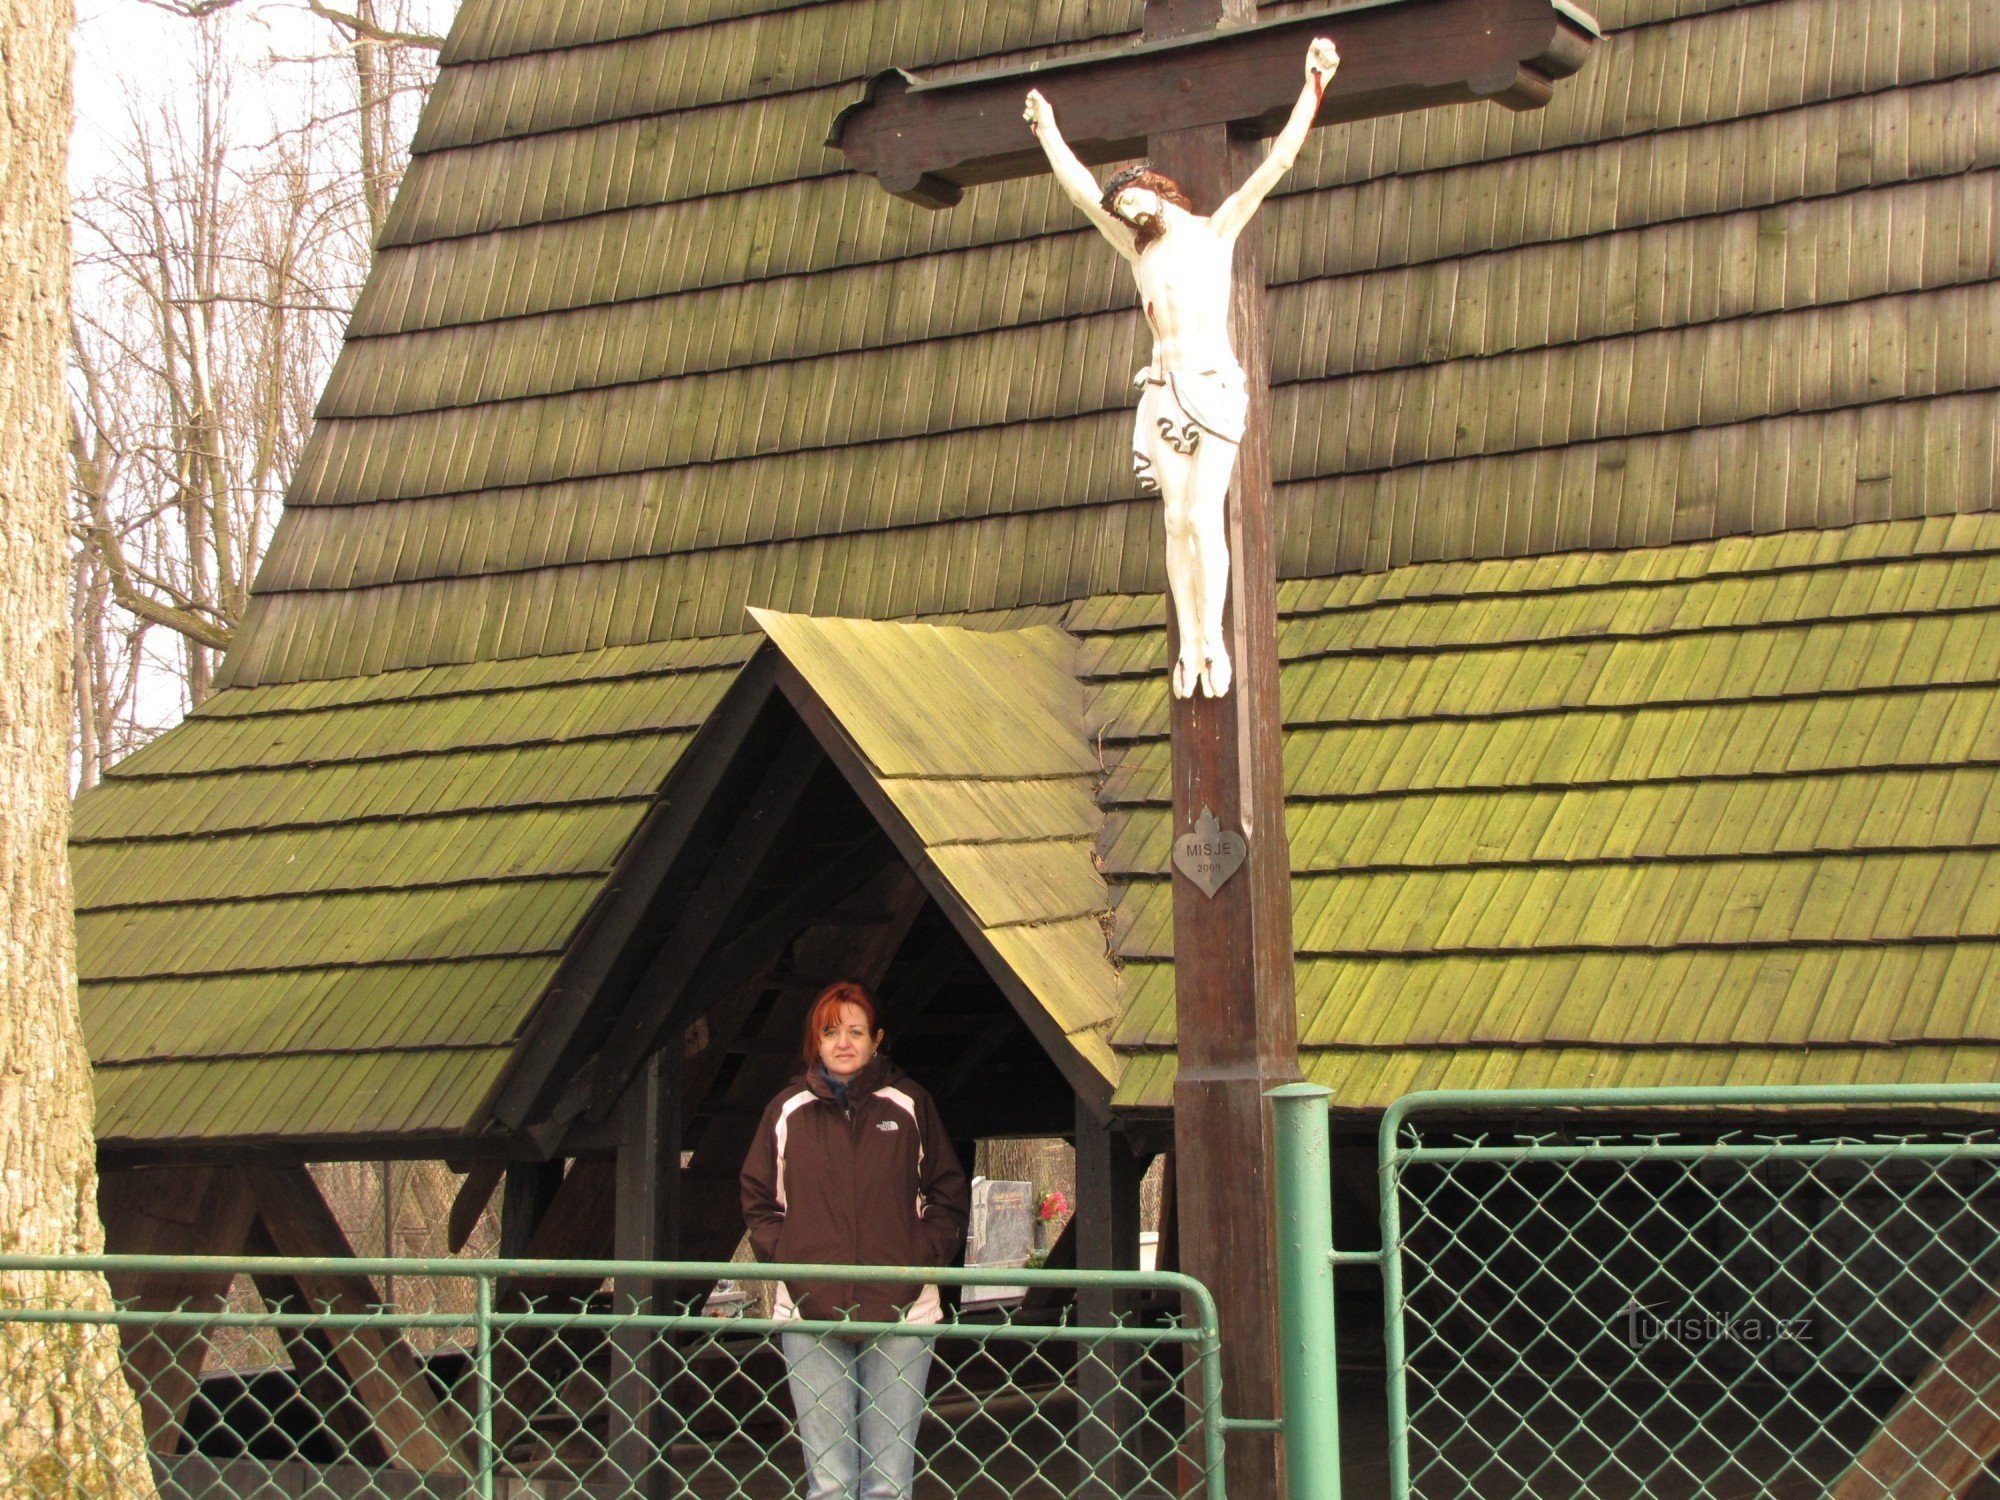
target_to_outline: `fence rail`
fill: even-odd
[[[1965,1086],[1468,1092],[1411,1095],[1383,1119],[1378,1145],[1383,1251],[1338,1253],[1336,1264],[1377,1264],[1383,1272],[1390,1479],[1394,1496],[1833,1496],[1840,1500],[1965,1493],[2000,1444],[2000,1137],[1945,1118],[1946,1112],[2000,1110],[2000,1087]],[[1772,1112],[1807,1112],[1794,1127]]]
[[[1278,1337],[1287,1421],[1225,1417],[1215,1305],[1202,1284],[1177,1274],[593,1262],[0,1257],[0,1466],[0,1495],[316,1496],[403,1500],[760,1500],[799,1493],[804,1411],[874,1431],[916,1412],[915,1496],[1225,1497],[1224,1448],[1230,1432],[1280,1433],[1293,1500],[1336,1500],[1341,1488],[1331,1273],[1366,1265],[1382,1274],[1389,1485],[1394,1500],[1520,1497],[1872,1497],[1977,1493],[2000,1446],[2000,1129],[2000,1087],[1429,1093],[1397,1102],[1377,1138],[1381,1249],[1332,1250],[1325,1091],[1298,1084],[1275,1091]],[[708,1289],[721,1279],[1011,1285],[1027,1299],[1013,1314],[924,1325],[709,1316]],[[125,1306],[40,1305],[19,1293],[31,1275],[103,1271]],[[47,1437],[58,1397],[95,1404],[131,1440],[86,1452]],[[379,1305],[374,1278],[393,1279],[400,1306]]]
[[[856,1430],[892,1464],[896,1411],[915,1411],[914,1494],[1222,1498],[1224,1431],[1216,1308],[1201,1283],[1170,1273],[479,1260],[0,1256],[0,1284],[20,1288],[37,1273],[103,1272],[121,1303],[110,1310],[39,1304],[33,1295],[0,1303],[0,1344],[15,1375],[0,1418],[0,1491],[42,1493],[17,1481],[32,1472],[46,1494],[99,1493],[159,1493],[177,1500],[270,1493],[413,1500],[600,1500],[668,1496],[753,1500],[797,1494],[805,1461],[794,1430],[822,1417]],[[722,1280],[1019,1287],[1026,1303],[1008,1313],[925,1324],[713,1315],[707,1290]],[[92,1336],[118,1339],[123,1358],[103,1361],[92,1399],[123,1417],[128,1441],[84,1453],[36,1437],[61,1391],[74,1398],[82,1344]],[[262,1349],[262,1362],[218,1370],[210,1351]],[[376,1303],[374,1278],[392,1279],[405,1306]],[[225,1293],[247,1280],[261,1305],[231,1307]],[[1037,1299],[1075,1300],[1079,1312],[1036,1306]],[[821,1462],[860,1462],[834,1453],[822,1442]],[[17,1377],[40,1370],[41,1389]]]

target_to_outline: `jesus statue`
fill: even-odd
[[[1037,89],[1027,93],[1025,115],[1061,187],[1132,268],[1154,341],[1151,362],[1134,377],[1140,394],[1133,439],[1133,465],[1142,489],[1159,491],[1164,503],[1168,577],[1179,633],[1179,652],[1170,677],[1175,697],[1228,695],[1233,672],[1222,625],[1230,569],[1225,502],[1247,421],[1248,387],[1227,332],[1234,243],[1270,191],[1295,162],[1339,59],[1332,40],[1317,37],[1306,52],[1304,88],[1263,163],[1209,216],[1197,215],[1187,195],[1170,179],[1142,164],[1117,173],[1102,189],[1064,141],[1048,102]]]

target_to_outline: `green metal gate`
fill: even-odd
[[[1382,1120],[1378,1149],[1382,1251],[1336,1254],[1336,1264],[1379,1266],[1384,1281],[1390,1486],[1397,1499],[1473,1496],[1938,1496],[1962,1493],[2000,1439],[2000,1142],[1977,1114],[2000,1108],[2000,1087],[1434,1092],[1400,1100]]]
[[[1381,1249],[1332,1250],[1327,1092],[1299,1084],[1275,1092],[1282,1424],[1225,1417],[1214,1301],[1202,1284],[1178,1275],[607,1263],[0,1258],[0,1274],[103,1269],[128,1286],[250,1276],[258,1297],[230,1308],[0,1306],[0,1350],[22,1370],[106,1368],[100,1399],[151,1433],[152,1448],[97,1455],[96,1465],[137,1464],[111,1492],[145,1493],[147,1466],[176,1500],[254,1493],[495,1500],[682,1496],[750,1500],[795,1493],[800,1469],[777,1339],[787,1330],[862,1340],[910,1335],[935,1345],[916,1494],[1223,1498],[1226,1434],[1280,1429],[1291,1500],[1336,1500],[1341,1491],[1334,1343],[1334,1268],[1373,1268],[1383,1283],[1389,1488],[1395,1499],[1872,1496],[1965,1494],[2000,1443],[2000,1134],[2000,1087],[1428,1093],[1390,1108],[1377,1139]],[[776,1322],[678,1302],[721,1278],[980,1282],[1075,1294],[1090,1318],[1019,1316],[933,1325]],[[0,1406],[0,1466],[33,1453],[33,1394]],[[398,1306],[365,1307],[313,1289],[393,1275]],[[184,1354],[195,1341],[236,1370],[193,1387]],[[290,1464],[277,1489],[243,1488],[229,1468]],[[91,1335],[123,1338],[123,1366],[81,1357]],[[0,1492],[34,1494],[0,1471]]]
[[[917,1459],[917,1496],[1224,1497],[1221,1373],[1215,1303],[1200,1282],[1175,1274],[667,1263],[150,1257],[42,1258],[0,1256],[0,1275],[96,1270],[141,1291],[237,1283],[235,1299],[95,1310],[21,1302],[0,1306],[0,1343],[17,1369],[74,1386],[82,1369],[102,1371],[87,1399],[124,1420],[126,1443],[56,1467],[58,1445],[34,1441],[52,1403],[13,1380],[0,1403],[0,1494],[99,1495],[160,1494],[182,1500],[277,1494],[398,1500],[618,1500],[672,1496],[751,1500],[798,1494],[801,1466],[779,1340],[787,1331],[843,1340],[856,1349],[907,1336],[934,1346]],[[759,1315],[755,1289],[779,1279],[976,1284],[1076,1296],[1102,1323],[1036,1310],[933,1324],[777,1321]],[[724,1278],[745,1290],[747,1307],[688,1301]],[[351,1289],[393,1277],[397,1306],[357,1305]],[[123,1360],[85,1358],[91,1337],[121,1339]]]

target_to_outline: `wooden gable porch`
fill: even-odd
[[[1115,1019],[1117,976],[1105,946],[1104,886],[1096,871],[1095,762],[1081,736],[1080,695],[1056,630],[998,633],[766,617],[772,640],[751,658],[665,784],[476,1116],[440,1153],[435,1137],[165,1144],[107,1159],[102,1192],[112,1251],[348,1257],[353,1251],[305,1166],[310,1160],[442,1154],[466,1175],[451,1217],[455,1245],[497,1197],[506,1257],[727,1261],[742,1241],[736,1175],[765,1102],[796,1070],[804,1010],[828,981],[856,978],[876,992],[893,1056],[932,1089],[969,1165],[979,1138],[1068,1137],[1077,1142],[1079,1215],[1063,1255],[1088,1267],[1137,1265],[1140,1176],[1164,1138],[1157,1126],[1111,1120],[1116,1064],[1102,1037]],[[343,1366],[336,1351],[298,1348],[295,1369],[309,1356],[327,1406],[370,1412],[384,1455],[420,1454],[433,1421],[439,1462],[457,1440],[449,1407],[412,1399],[425,1385],[410,1354],[379,1337]],[[194,1338],[169,1351],[150,1344],[148,1427],[166,1443],[195,1387],[206,1349]],[[360,1308],[383,1300],[365,1275],[258,1281],[267,1302]],[[135,1278],[118,1290],[145,1305],[222,1305],[227,1278]],[[986,763],[963,761],[892,720],[913,708]],[[943,669],[923,701],[911,697],[909,675]]]

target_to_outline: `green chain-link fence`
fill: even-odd
[[[1340,1493],[1330,1277],[1334,1264],[1376,1266],[1384,1278],[1390,1492],[1404,1497],[1838,1497],[2000,1493],[1985,1465],[2000,1448],[2000,1139],[1980,1118],[2000,1115],[2000,1087],[1437,1093],[1400,1100],[1383,1119],[1379,1150],[1383,1250],[1331,1252],[1325,1091],[1278,1089],[1279,1332],[1290,1500],[1331,1500]],[[1280,1424],[1224,1418],[1214,1304],[1201,1284],[1177,1275],[521,1262],[113,1259],[0,1262],[0,1278],[97,1267],[142,1304],[111,1312],[0,1305],[0,1465],[55,1478],[25,1487],[0,1473],[5,1494],[162,1494],[177,1500],[283,1496],[757,1500],[803,1493],[801,1454],[781,1338],[788,1331],[895,1354],[888,1341],[917,1339],[933,1349],[914,1452],[915,1496],[1224,1496],[1224,1437]],[[975,1282],[1024,1288],[1022,1308],[928,1325],[777,1323],[693,1303],[720,1278]],[[35,1379],[67,1389],[102,1369],[84,1404],[123,1409],[151,1446],[92,1452],[35,1441],[49,1415]],[[89,1359],[85,1335],[116,1327],[123,1364]],[[402,1308],[371,1307],[368,1278],[394,1278]],[[232,1278],[256,1294],[224,1303]]]
[[[68,1457],[57,1443],[14,1471],[65,1474],[88,1466],[94,1497],[106,1462],[117,1476],[111,1493],[199,1500],[303,1496],[515,1500],[651,1500],[665,1496],[755,1500],[807,1492],[782,1337],[801,1334],[859,1360],[894,1356],[875,1405],[911,1396],[910,1353],[933,1352],[916,1408],[915,1496],[1198,1496],[1222,1500],[1219,1344],[1213,1302],[1201,1284],[1173,1274],[859,1269],[733,1265],[127,1257],[55,1261],[0,1257],[0,1274],[101,1268],[125,1299],[117,1311],[0,1305],[0,1334],[16,1353],[10,1400],[0,1403],[0,1451],[18,1466],[47,1410],[31,1380],[74,1381],[79,1331],[115,1324],[124,1355],[99,1403],[125,1409],[150,1450]],[[738,1284],[829,1278],[1021,1287],[1020,1306],[928,1324],[772,1322],[705,1294],[724,1277]],[[857,1387],[838,1380],[819,1388],[808,1405],[858,1402],[864,1428],[875,1414]],[[368,1289],[388,1278],[422,1313],[372,1305]],[[45,1480],[50,1495],[84,1491]]]
[[[1392,1489],[1397,1496],[1777,1497],[1967,1494],[2000,1437],[2000,1141],[1969,1114],[1935,1128],[1943,1110],[1994,1110],[2000,1089],[1675,1090],[1417,1095],[1398,1103],[1384,1121],[1380,1148]],[[1718,1111],[1784,1109],[1798,1124],[1764,1115],[1732,1129]],[[1342,1264],[1377,1259],[1343,1251]]]

